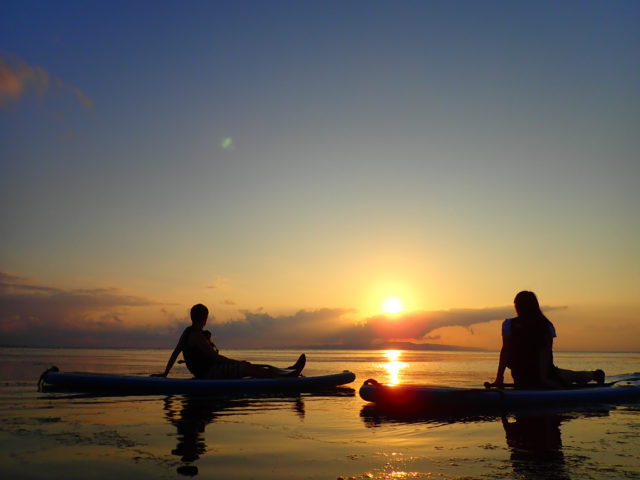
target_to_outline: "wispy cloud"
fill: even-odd
[[[215,278],[213,282],[207,285],[206,286],[207,289],[220,290],[230,289],[231,280],[227,277],[221,276],[219,276]]]
[[[0,109],[18,101],[29,95],[44,96],[48,91],[55,90],[67,91],[86,107],[93,107],[93,100],[79,88],[64,81],[59,77],[51,75],[46,69],[40,66],[31,65],[17,57],[0,52]]]

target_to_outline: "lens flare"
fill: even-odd
[[[234,142],[233,138],[229,137],[227,137],[222,140],[221,144],[220,144],[223,149],[228,150],[233,149],[234,147]]]

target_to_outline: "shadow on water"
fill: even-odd
[[[254,395],[250,397],[240,396],[220,396],[174,395],[164,398],[164,415],[166,420],[177,429],[177,446],[170,452],[179,458],[182,463],[177,469],[177,473],[184,476],[195,476],[199,474],[198,467],[194,463],[208,451],[205,436],[205,427],[218,419],[233,412],[239,414],[246,414],[252,411],[274,408],[283,409],[289,408],[291,412],[301,418],[305,417],[305,404],[304,399],[313,396],[355,396],[355,390],[345,387],[326,391],[302,394],[298,393],[270,395]]]
[[[513,470],[517,478],[528,480],[552,479],[557,480],[570,480],[571,476],[567,471],[563,450],[561,430],[562,425],[574,419],[609,416],[611,410],[617,407],[607,405],[595,406],[580,410],[556,408],[497,411],[478,414],[460,414],[452,412],[436,411],[428,413],[422,412],[402,412],[397,409],[382,408],[373,404],[366,404],[361,411],[361,417],[366,427],[376,428],[389,424],[423,423],[427,426],[439,426],[456,423],[501,422],[505,435],[506,445],[509,450]]]

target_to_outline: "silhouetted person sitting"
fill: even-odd
[[[558,388],[567,387],[573,384],[585,384],[593,380],[600,384],[604,383],[605,375],[602,370],[588,371],[573,371],[558,368],[554,365],[552,347],[556,332],[554,326],[541,311],[536,295],[529,291],[522,291],[517,294],[514,301],[517,317],[505,320],[502,326],[502,334],[503,342],[494,386],[502,386],[504,382],[504,374],[506,367],[510,368],[514,383],[517,388]]]
[[[208,339],[203,329],[207,322],[209,312],[206,306],[198,304],[192,307],[190,313],[192,325],[185,329],[169,359],[163,373],[153,375],[166,377],[175,363],[180,353],[182,353],[187,367],[194,376],[199,379],[234,379],[248,377],[266,378],[284,376],[299,376],[305,365],[306,359],[304,354],[300,355],[296,363],[286,369],[282,369],[268,365],[259,365],[248,362],[231,359],[219,354],[217,347],[212,343],[210,331]]]

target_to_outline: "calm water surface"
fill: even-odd
[[[36,392],[36,379],[48,366],[57,365],[61,370],[145,374],[162,371],[170,351],[151,350],[18,349],[0,348],[0,476],[12,479],[68,478],[73,479],[183,478],[189,476],[224,479],[568,479],[640,479],[640,404],[592,407],[588,409],[535,411],[517,415],[458,418],[395,418],[382,414],[358,397],[357,388],[369,377],[383,382],[424,383],[460,386],[479,386],[495,374],[497,352],[453,352],[309,351],[306,375],[352,370],[358,376],[354,384],[333,394],[236,397],[194,397],[182,395],[104,396]],[[555,362],[565,368],[604,368],[610,376],[640,371],[640,354],[580,354],[558,353]],[[245,350],[224,352],[236,358],[285,366],[295,361],[298,351]],[[174,367],[173,376],[189,376],[183,366]]]

